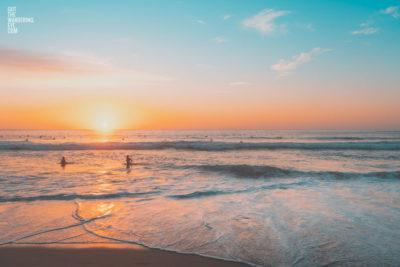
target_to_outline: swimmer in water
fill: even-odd
[[[60,162],[61,166],[64,167],[67,163],[65,157],[63,156]]]
[[[131,164],[132,166],[133,164],[132,160],[129,155],[127,155],[126,158],[126,167],[129,168],[130,168]]]

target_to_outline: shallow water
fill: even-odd
[[[372,266],[380,265],[397,266],[400,262],[400,132],[354,132],[250,131],[124,131],[108,136],[100,136],[88,131],[0,131],[0,243],[90,243],[107,240],[139,243],[151,247],[241,261],[260,266],[310,266],[333,265]],[[127,154],[132,155],[135,165],[129,170],[122,164]],[[62,168],[58,163],[63,155],[71,163]]]

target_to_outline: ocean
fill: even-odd
[[[253,130],[219,131],[121,131],[108,135],[99,135],[92,131],[0,130],[0,244],[73,244],[111,242],[134,243],[153,248],[237,261],[260,266],[400,266],[400,131],[275,131]],[[134,164],[130,169],[124,165],[127,154],[131,157]],[[63,155],[69,163],[63,168],[59,163]]]

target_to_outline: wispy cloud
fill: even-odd
[[[290,75],[296,68],[303,64],[311,61],[313,57],[329,51],[331,51],[331,49],[323,49],[319,47],[315,48],[309,52],[302,53],[298,56],[294,56],[292,60],[287,60],[281,59],[275,64],[270,67],[270,69],[275,71],[278,72],[281,77]]]
[[[225,14],[223,17],[224,20],[226,20],[232,17],[232,15],[230,14]]]
[[[381,13],[391,15],[393,18],[398,19],[400,17],[399,12],[399,6],[391,6],[385,9],[380,11]]]
[[[228,40],[222,37],[216,37],[215,39],[217,43],[224,43],[228,42]]]
[[[381,29],[377,27],[374,27],[374,20],[370,19],[365,22],[360,24],[361,29],[359,29],[349,32],[353,35],[370,35],[378,33]],[[400,17],[399,12],[399,6],[391,6],[387,8],[379,11],[382,14],[390,15],[394,18],[397,19]]]
[[[121,67],[113,63],[111,58],[101,57],[88,53],[72,51],[64,51],[53,54],[7,48],[8,47],[0,47],[0,80],[4,78],[8,82],[14,85],[18,83],[22,86],[29,84],[29,86],[40,85],[52,86],[51,85],[59,86],[61,80],[63,85],[69,84],[73,84],[78,87],[86,86],[87,84],[103,86],[109,84],[118,84],[127,85],[156,83],[173,81],[175,79],[166,75],[145,72],[131,68]]]
[[[60,73],[75,73],[86,72],[87,68],[81,65],[71,63],[72,62],[61,59],[53,55],[36,52],[15,49],[4,47],[0,47],[0,68],[4,71],[28,72],[53,73],[59,72]]]
[[[273,9],[265,9],[260,12],[252,17],[247,19],[243,21],[243,25],[248,28],[252,28],[255,29],[264,35],[270,34],[276,31],[276,26],[274,22],[275,19],[282,16],[286,15],[290,13],[289,11],[276,11]]]
[[[197,23],[202,24],[206,24],[206,22],[202,20],[201,21],[200,19],[196,21]]]
[[[300,29],[310,31],[314,31],[314,29],[313,24],[309,23],[297,22],[293,24],[295,25],[295,26]]]
[[[359,30],[352,31],[351,34],[356,35],[362,34],[365,35],[370,35],[376,33],[380,30],[379,28],[369,27],[367,28],[366,28]]]
[[[100,57],[91,53],[79,51],[65,50],[64,50],[57,54],[57,57],[64,61],[65,62],[72,62],[76,65],[80,65],[88,67],[86,68],[97,69],[101,68],[103,69],[107,68],[111,66],[113,61],[112,57]]]
[[[229,85],[232,86],[241,86],[250,85],[251,83],[244,81],[233,81],[235,82],[230,82]]]
[[[377,33],[380,29],[376,27],[373,27],[374,21],[370,20],[369,20],[365,22],[360,24],[361,29],[355,30],[350,33],[353,35],[369,35]]]

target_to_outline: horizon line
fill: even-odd
[[[128,128],[114,129],[109,132],[127,131],[400,131],[400,127],[398,128],[285,128],[278,129],[256,128],[203,128],[199,129],[193,128],[184,129],[180,128],[176,129],[171,128],[159,129],[161,128],[147,129],[140,129]],[[0,128],[0,131],[88,131],[99,132],[99,130],[93,129],[85,129],[73,128],[75,129],[51,128]]]

